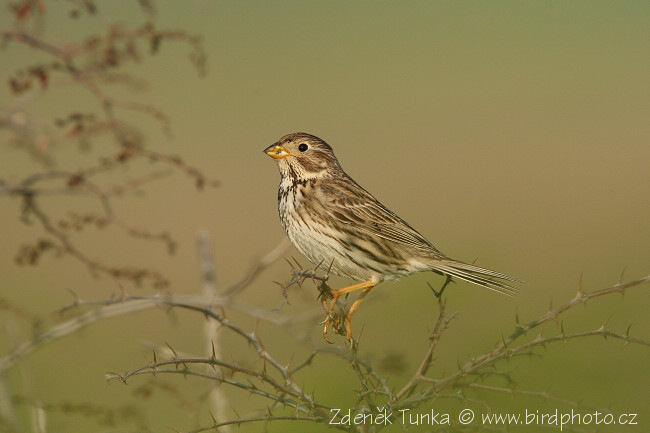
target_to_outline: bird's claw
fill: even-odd
[[[321,291],[321,302],[325,311],[327,316],[324,322],[324,339],[329,342],[328,335],[328,330],[331,324],[332,329],[338,334],[346,337],[348,341],[353,342],[351,327],[351,317],[356,311],[363,300],[376,283],[372,279],[336,290],[330,290],[329,292]],[[362,290],[361,294],[353,303],[347,311],[342,307],[338,313],[334,314],[338,298],[357,290]]]
[[[341,308],[341,311],[335,313],[334,310],[336,299],[333,299],[329,306],[326,309],[327,316],[323,322],[320,323],[324,325],[323,330],[323,337],[328,343],[332,343],[329,338],[328,333],[330,326],[335,333],[346,337],[347,340],[352,340],[351,321],[349,314]]]
[[[347,314],[342,322],[339,317],[333,318],[329,315],[323,323],[324,324],[323,331],[323,338],[329,343],[333,343],[329,338],[328,333],[330,326],[335,333],[346,337],[347,340],[352,340],[351,322]]]

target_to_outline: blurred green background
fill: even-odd
[[[525,322],[574,297],[580,277],[586,291],[614,285],[625,268],[625,280],[647,276],[650,262],[650,158],[649,3],[597,1],[489,2],[157,1],[157,27],[183,29],[202,36],[209,59],[207,76],[199,79],[187,60],[188,46],[164,41],[159,54],[127,70],[148,82],[146,91],[135,93],[116,86],[110,93],[158,107],[170,117],[174,137],[166,138],[157,123],[146,116],[122,110],[119,114],[143,129],[149,148],[178,155],[221,185],[199,193],[182,174],[148,186],[144,197],[127,196],[114,202],[116,212],[129,223],[155,232],[168,230],[179,243],[178,254],[169,257],[159,244],[131,240],[115,230],[88,230],[73,239],[92,256],[117,265],[132,264],[166,271],[175,293],[197,293],[201,286],[195,249],[196,231],[207,229],[215,239],[218,282],[224,288],[241,278],[253,261],[274,247],[284,237],[277,214],[276,190],[279,179],[276,164],[261,151],[287,132],[305,131],[329,141],[346,172],[450,256],[514,275],[528,282],[520,299],[509,299],[459,282],[448,291],[448,310],[459,313],[439,345],[434,372],[453,372],[457,361],[487,351],[512,331],[516,311]],[[188,398],[183,400],[160,388],[147,401],[138,390],[152,378],[134,378],[128,386],[104,381],[104,372],[133,369],[149,362],[152,354],[141,341],[170,345],[180,352],[201,353],[201,316],[151,311],[99,323],[33,354],[9,377],[13,392],[36,396],[44,402],[85,402],[108,407],[135,405],[155,432],[170,428],[182,431],[210,423],[206,408],[195,405],[205,394],[205,384],[193,379],[164,378]],[[614,413],[639,412],[638,425],[621,431],[648,431],[648,349],[614,340],[588,339],[548,347],[545,356],[510,366],[520,389],[543,391],[593,407],[609,407]],[[417,275],[377,287],[352,322],[357,333],[363,326],[361,354],[389,372],[396,388],[415,370],[426,348],[426,336],[438,312],[426,282],[441,283],[434,275]],[[20,201],[4,196],[0,203],[0,297],[44,317],[72,301],[68,289],[87,299],[104,299],[120,290],[110,278],[95,278],[73,258],[45,257],[37,268],[15,266],[14,258],[20,246],[43,235],[41,228],[20,223]],[[633,289],[624,297],[605,297],[569,313],[563,324],[568,331],[594,329],[610,317],[609,326],[622,334],[631,322],[631,334],[648,340],[650,325],[648,286]],[[98,2],[103,17],[70,20],[66,3],[48,2],[42,33],[58,44],[102,31],[105,20],[134,24],[144,17],[135,2]],[[341,362],[324,356],[300,379],[328,403],[347,408],[356,397],[357,383]],[[45,117],[65,117],[71,109],[102,112],[86,93],[62,85],[40,98],[20,102],[26,111]],[[287,264],[280,260],[256,279],[241,297],[269,309],[281,303],[281,292],[273,282],[289,279]],[[18,68],[48,57],[14,43],[0,53],[0,105],[15,104],[6,79]],[[40,169],[26,153],[1,142],[0,173],[6,181],[16,181]],[[289,333],[269,326],[260,330],[266,344],[285,361],[305,353]],[[50,149],[60,168],[74,170],[97,158],[98,147],[82,154],[69,142]],[[49,417],[50,431],[99,431],[93,418],[56,412]],[[283,313],[296,314],[317,306],[315,288],[308,284],[292,292]],[[98,205],[91,200],[69,198],[52,204],[52,213]],[[507,398],[494,406],[512,411],[543,406],[541,402]],[[279,423],[268,426],[270,431],[325,431],[312,425]],[[239,412],[260,402],[233,392],[230,405]],[[248,351],[235,347],[229,355],[255,365]],[[16,342],[7,330],[0,340],[3,353]],[[11,28],[10,13],[0,13],[1,28]],[[137,177],[136,167],[122,171],[125,178]],[[308,262],[292,249],[283,255]],[[313,322],[313,337],[319,343],[320,326]],[[151,294],[150,290],[128,287],[129,292]],[[264,427],[247,425],[241,431],[258,431]],[[96,146],[115,146],[100,140]]]

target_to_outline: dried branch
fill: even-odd
[[[15,26],[10,29],[0,30],[1,45],[20,44],[49,56],[50,60],[17,67],[9,84],[16,98],[0,108],[0,127],[13,133],[8,142],[26,149],[40,162],[48,166],[56,165],[50,150],[53,144],[77,141],[80,149],[89,148],[93,139],[107,133],[117,141],[120,150],[113,154],[104,154],[98,158],[99,164],[73,172],[54,170],[31,174],[15,184],[0,180],[0,196],[19,196],[22,202],[23,222],[35,220],[50,236],[23,246],[17,257],[17,263],[35,265],[43,253],[48,252],[74,257],[96,274],[105,274],[119,280],[128,280],[139,286],[147,280],[156,289],[168,288],[168,281],[160,272],[137,267],[120,267],[100,262],[74,244],[67,232],[91,224],[99,228],[114,225],[133,238],[163,242],[170,253],[174,252],[176,244],[168,233],[154,233],[132,226],[119,218],[112,209],[112,200],[119,195],[135,191],[177,170],[191,177],[199,190],[207,184],[215,186],[218,182],[206,179],[199,170],[185,163],[180,157],[165,154],[146,148],[143,134],[120,117],[121,111],[128,110],[143,113],[158,121],[166,135],[170,135],[170,119],[161,110],[146,104],[118,99],[102,87],[102,83],[118,81],[136,83],[127,73],[117,71],[130,63],[142,61],[144,57],[139,45],[146,43],[151,55],[158,52],[163,41],[180,41],[192,47],[191,61],[202,76],[205,72],[205,54],[201,45],[201,38],[179,30],[157,29],[153,17],[153,7],[140,3],[146,15],[146,23],[134,28],[123,27],[104,17],[93,1],[83,2],[87,20],[101,18],[100,33],[87,37],[81,44],[70,41],[53,43],[57,39],[31,29],[29,24],[45,16],[46,10],[41,1],[23,1],[14,5]],[[73,110],[58,119],[41,119],[29,113],[27,107],[58,83],[64,83],[92,94],[100,111],[100,115]],[[55,220],[39,199],[43,195],[89,196],[96,198],[102,213],[79,215],[71,211],[73,221]],[[110,187],[97,183],[98,176],[138,159],[165,164],[170,169],[154,171],[131,181]],[[54,187],[44,183],[58,181],[58,185]],[[80,18],[79,9],[71,18]],[[31,92],[32,98],[23,97]]]
[[[427,352],[418,370],[402,389],[394,396],[393,401],[396,406],[400,399],[404,399],[398,407],[407,407],[414,402],[420,403],[433,398],[441,391],[451,388],[477,388],[475,380],[498,370],[495,365],[501,360],[509,360],[516,356],[531,354],[533,349],[557,342],[565,343],[569,340],[594,336],[610,337],[621,340],[625,346],[630,343],[646,346],[650,346],[650,342],[629,336],[629,327],[625,333],[619,333],[609,330],[606,323],[597,329],[572,333],[566,333],[561,325],[560,334],[544,337],[541,332],[531,341],[515,345],[515,341],[526,335],[531,330],[537,328],[550,321],[556,321],[560,315],[577,305],[583,304],[590,299],[615,293],[624,294],[627,289],[648,283],[650,276],[625,283],[619,283],[611,287],[586,293],[580,288],[574,298],[565,304],[548,312],[539,318],[522,325],[517,322],[514,330],[509,337],[504,339],[488,352],[478,356],[472,357],[464,364],[459,366],[458,371],[446,377],[438,378],[422,375],[421,370],[422,365],[428,365],[432,350],[433,342]],[[414,390],[419,383],[426,383],[431,384],[414,395]],[[444,320],[444,308],[442,308],[437,322]],[[440,307],[445,307],[443,302]],[[469,382],[464,380],[470,378]]]
[[[197,238],[199,262],[203,284],[203,294],[207,297],[215,298],[219,296],[216,286],[216,274],[214,262],[213,246],[208,232],[200,232]],[[215,360],[222,358],[222,348],[221,329],[218,322],[213,320],[207,320],[204,325],[204,342],[207,356]],[[216,421],[224,421],[228,419],[226,413],[228,402],[227,395],[221,386],[219,381],[212,381],[211,388],[208,399],[210,410]],[[222,368],[213,364],[212,366],[216,371],[216,375],[223,378],[225,374]],[[231,432],[230,426],[224,426],[224,432]],[[210,365],[206,365],[206,370],[209,371]]]
[[[155,308],[161,308],[166,311],[175,306],[188,308],[196,311],[226,308],[243,313],[255,319],[270,323],[274,325],[290,327],[316,317],[318,310],[295,317],[286,316],[242,302],[232,297],[225,297],[211,293],[198,295],[176,295],[162,290],[153,296],[131,296],[123,289],[121,296],[97,301],[90,301],[82,300],[73,293],[75,297],[72,303],[59,309],[59,313],[78,313],[73,317],[44,330],[35,329],[35,336],[14,348],[11,352],[0,359],[0,375],[15,365],[22,359],[44,345],[58,340],[74,333],[94,323]],[[256,264],[249,273],[258,273],[273,263],[269,259],[280,246],[276,246]],[[234,285],[225,289],[224,292],[232,291],[233,287],[243,288],[239,282]],[[5,302],[6,310],[11,311],[16,308]],[[252,282],[253,277],[247,276],[240,280]],[[0,309],[4,305],[0,301]]]
[[[471,358],[450,376],[436,377],[428,374],[437,344],[453,318],[445,313],[445,301],[437,296],[439,314],[434,327],[429,336],[430,342],[423,358],[414,373],[396,393],[386,379],[377,372],[369,361],[361,359],[358,352],[358,344],[353,344],[349,350],[339,347],[312,347],[312,352],[294,367],[290,369],[265,350],[255,333],[246,331],[210,309],[167,300],[167,305],[188,309],[209,317],[247,341],[266,366],[261,370],[253,369],[215,357],[203,358],[175,357],[171,360],[161,361],[155,360],[148,365],[123,374],[112,373],[107,378],[125,381],[134,376],[145,374],[173,374],[194,375],[228,385],[268,399],[272,407],[290,408],[300,413],[291,419],[305,420],[317,423],[326,423],[330,406],[318,402],[293,380],[293,374],[309,367],[317,356],[333,355],[343,360],[356,374],[358,385],[358,397],[351,410],[356,413],[376,413],[382,409],[397,414],[400,410],[417,408],[435,399],[453,399],[491,409],[483,400],[470,398],[465,391],[479,391],[507,393],[513,396],[524,396],[554,401],[570,407],[587,409],[587,406],[543,392],[497,387],[477,382],[480,378],[500,373],[497,363],[523,354],[528,355],[536,348],[559,342],[595,336],[611,337],[629,343],[650,347],[650,342],[629,335],[629,329],[623,334],[608,329],[605,324],[599,328],[575,333],[567,333],[562,330],[559,334],[545,337],[540,334],[532,340],[515,345],[515,341],[525,335],[528,331],[557,318],[573,307],[589,299],[624,292],[628,289],[650,282],[650,276],[622,284],[587,293],[580,291],[576,297],[565,304],[524,325],[518,324],[511,336],[505,339],[489,352]],[[224,370],[230,371],[230,375],[210,374],[191,368],[193,364],[217,366]],[[237,420],[275,420],[286,419],[284,414],[279,417],[238,417]],[[230,424],[228,421],[216,422],[192,432],[198,432]],[[300,280],[300,276],[314,276],[302,270],[293,270],[291,281]],[[347,431],[365,431],[360,426],[335,426]],[[253,381],[232,380],[235,373],[249,377]],[[323,282],[327,278],[320,276],[316,281]],[[372,431],[380,430],[379,426],[371,426]],[[463,392],[448,393],[449,389]],[[256,385],[257,381],[266,386]]]

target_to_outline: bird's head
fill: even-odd
[[[330,146],[323,140],[315,136],[305,133],[298,133],[287,134],[277,142],[266,148],[264,152],[271,157],[277,160],[280,171],[283,177],[290,176],[299,179],[310,179],[328,176],[340,172],[341,168]]]

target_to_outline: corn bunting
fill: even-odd
[[[263,151],[277,161],[281,177],[278,193],[279,213],[283,228],[293,245],[316,266],[322,265],[332,273],[358,281],[358,283],[329,292],[330,303],[321,298],[328,317],[324,323],[324,335],[327,340],[328,327],[332,324],[338,332],[351,339],[351,318],[368,292],[382,281],[395,279],[418,272],[430,271],[447,276],[447,282],[453,277],[502,293],[512,295],[518,290],[506,282],[524,283],[514,277],[453,259],[446,256],[406,222],[382,204],[344,172],[330,146],[320,138],[304,133],[294,133],[285,136]],[[333,324],[333,313],[338,297],[357,290],[363,291],[343,317],[344,327],[340,327],[340,320]]]

